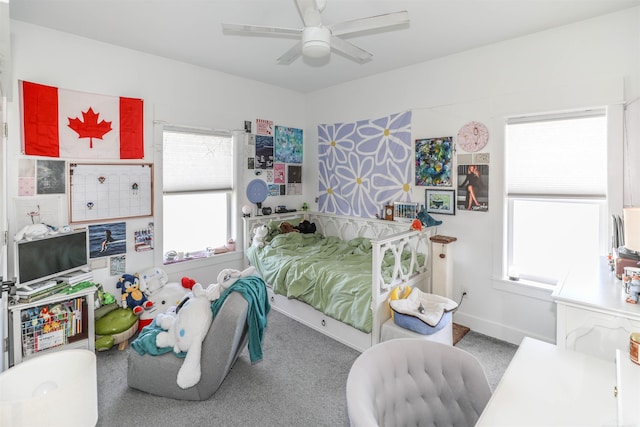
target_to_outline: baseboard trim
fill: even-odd
[[[555,336],[552,337],[544,336],[508,326],[464,313],[465,312],[455,311],[453,320],[455,323],[469,327],[472,331],[514,344],[519,345],[526,336],[550,343],[555,344]]]

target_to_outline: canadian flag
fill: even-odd
[[[27,155],[68,158],[91,159],[142,159],[144,155],[143,126],[143,100],[78,92],[24,81],[20,81],[21,117],[23,126],[22,151]]]

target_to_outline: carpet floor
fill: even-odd
[[[347,376],[351,366],[360,353],[271,309],[263,344],[264,360],[252,365],[246,348],[218,391],[209,400],[201,402],[181,401],[155,396],[129,388],[127,384],[127,357],[130,347],[120,352],[116,349],[97,353],[99,415],[98,426],[121,426],[125,425],[167,427],[188,425],[194,427],[215,425],[220,426],[349,426],[345,390]],[[496,386],[518,347],[469,330],[460,340],[456,346],[474,354],[484,367],[492,389]]]

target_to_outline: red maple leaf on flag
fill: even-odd
[[[90,148],[94,148],[92,142],[93,138],[101,139],[104,135],[112,130],[111,123],[103,120],[98,122],[99,113],[97,114],[90,108],[86,113],[82,111],[83,121],[76,117],[75,119],[68,118],[69,122],[68,126],[73,130],[78,133],[78,138],[90,138]]]

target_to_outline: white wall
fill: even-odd
[[[491,156],[490,209],[488,213],[458,212],[456,216],[443,216],[439,233],[456,236],[454,289],[457,297],[464,287],[469,294],[454,318],[479,332],[517,343],[524,334],[553,342],[555,338],[555,307],[547,294],[530,296],[500,290],[502,283],[496,276],[500,262],[502,234],[502,120],[505,115],[621,102],[640,96],[640,9],[636,9],[482,48],[303,95],[247,80],[13,21],[11,30],[14,91],[17,95],[17,80],[22,79],[82,91],[144,98],[145,102],[146,161],[154,161],[152,146],[153,119],[170,123],[224,129],[242,129],[244,120],[271,119],[278,124],[303,128],[305,133],[304,168],[304,196],[291,203],[287,198],[273,202],[296,206],[302,201],[312,202],[317,194],[317,124],[352,121],[378,117],[410,109],[414,111],[413,126],[414,138],[455,135],[462,124],[474,119],[488,124],[491,137],[486,150]],[[17,162],[19,156],[19,101],[16,95],[8,107],[10,132],[8,172],[9,200],[16,196]],[[190,271],[167,270],[177,279],[183,274],[205,282],[214,279],[221,266],[210,267],[196,262]],[[148,253],[135,253],[132,246],[128,251],[127,272],[140,271],[153,265],[153,256]],[[614,210],[622,207],[622,184],[613,196]],[[107,286],[116,280],[102,269],[96,276]],[[240,257],[235,254],[219,260],[240,265]],[[414,190],[416,200],[424,199],[424,188]],[[128,222],[131,228],[146,224],[146,220]],[[245,181],[252,176],[244,174]]]
[[[13,201],[17,194],[18,159],[23,158],[20,152],[20,127],[18,79],[91,93],[142,98],[144,102],[145,162],[158,162],[160,156],[154,155],[154,121],[162,121],[171,124],[228,130],[243,129],[244,121],[259,118],[271,119],[277,124],[305,128],[304,97],[298,93],[225,74],[146,54],[101,43],[17,21],[11,21],[13,91],[15,95],[8,106],[9,137],[8,142],[8,196],[9,220],[13,217]],[[241,253],[217,256],[210,260],[187,263],[166,268],[172,280],[179,280],[184,274],[206,284],[215,282],[218,272],[223,268],[241,268]],[[141,272],[153,266],[156,258],[152,252],[135,253],[132,239],[128,242],[126,273]],[[104,285],[106,290],[118,295],[115,286],[118,277],[110,276],[107,267],[94,270],[95,279]],[[128,234],[132,237],[133,229],[145,227],[150,218],[127,221]],[[240,205],[246,202],[244,183],[239,182]],[[66,201],[62,196],[62,211],[68,221]],[[10,236],[18,231],[10,226]],[[161,229],[156,226],[156,240]],[[155,174],[161,173],[160,167],[156,167]]]
[[[555,307],[547,293],[532,292],[518,287],[515,292],[506,291],[500,276],[502,250],[503,138],[504,117],[508,115],[558,110],[597,105],[612,105],[617,127],[621,128],[621,103],[640,95],[639,39],[640,9],[635,9],[493,45],[318,91],[307,96],[308,134],[317,136],[316,124],[353,121],[378,117],[410,109],[414,112],[412,123],[413,138],[455,136],[462,125],[471,120],[483,121],[489,128],[490,139],[485,151],[490,153],[490,208],[488,213],[460,211],[454,216],[438,216],[444,223],[437,229],[440,234],[456,236],[458,240],[454,245],[454,298],[458,299],[465,288],[469,294],[453,319],[482,333],[517,343],[526,335],[555,342]],[[622,173],[611,177],[613,211],[620,213],[622,206]],[[612,135],[613,154],[621,160],[621,132]],[[414,200],[424,200],[424,187],[414,189]],[[313,193],[319,190],[315,187],[308,190]]]

